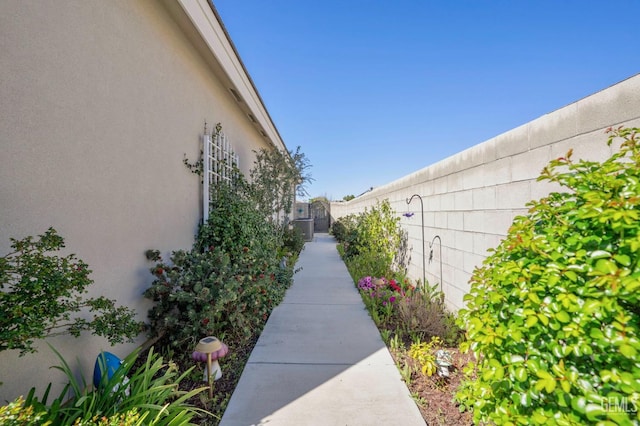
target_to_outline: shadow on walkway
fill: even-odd
[[[399,425],[408,426],[425,424],[372,320],[369,316],[344,264],[337,253],[335,239],[327,234],[317,234],[312,242],[307,242],[296,266],[303,269],[294,276],[294,282],[282,302],[272,313],[249,359],[222,419],[221,426],[278,425]]]

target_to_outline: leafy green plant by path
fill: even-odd
[[[405,291],[394,279],[388,280],[385,277],[379,278],[367,276],[359,280],[357,286],[360,292],[366,307],[376,324],[386,323],[390,321],[397,307],[396,306],[405,295]],[[406,286],[407,291],[411,291],[410,287]]]
[[[62,356],[52,348],[62,364],[54,367],[63,373],[69,382],[56,398],[49,402],[50,384],[41,398],[37,397],[33,388],[26,399],[20,398],[0,409],[1,424],[27,425],[32,424],[72,425],[146,425],[150,426],[191,425],[195,416],[210,416],[210,413],[191,405],[187,401],[191,398],[205,391],[206,387],[198,388],[187,392],[179,390],[180,382],[191,373],[191,369],[179,375],[175,365],[171,362],[165,363],[161,357],[151,349],[142,364],[133,369],[139,351],[130,354],[109,379],[104,373],[104,381],[98,390],[89,385],[84,377],[77,379],[73,370]],[[25,421],[11,423],[16,406]]]
[[[52,421],[45,421],[44,418],[47,414],[46,411],[36,412],[33,406],[29,405],[25,406],[25,401],[23,397],[18,397],[17,399],[0,408],[0,425],[7,426],[49,426]]]
[[[203,336],[214,335],[220,338],[248,338],[263,326],[270,312],[282,299],[291,281],[290,268],[283,270],[278,265],[270,264],[257,257],[248,249],[232,263],[228,255],[219,249],[213,248],[202,253],[194,250],[173,252],[169,262],[163,262],[161,258],[152,258],[158,262],[150,269],[156,278],[144,295],[156,302],[149,314],[154,335],[169,335],[173,346],[193,347]]]
[[[357,285],[366,308],[384,336],[389,329],[388,337],[382,340],[389,341],[390,333],[404,341],[418,341],[436,338],[449,345],[457,345],[462,336],[462,332],[455,322],[455,315],[449,312],[441,302],[439,295],[432,297],[409,283],[408,279],[398,280],[367,276],[359,279]]]
[[[409,356],[419,362],[421,368],[421,372],[427,376],[431,376],[436,373],[437,369],[435,350],[441,346],[443,342],[439,337],[435,336],[428,342],[423,342],[419,341],[411,344],[408,353]]]
[[[366,275],[389,276],[393,274],[404,274],[406,267],[407,256],[402,250],[407,248],[404,242],[406,234],[399,226],[399,219],[391,207],[389,201],[385,199],[358,215],[351,215],[340,218],[332,224],[331,232],[339,242],[341,255],[349,268],[353,271],[352,276],[356,282],[361,277]]]
[[[357,215],[352,214],[341,217],[332,223],[330,230],[331,235],[333,235],[340,244],[344,246],[351,242],[355,240],[355,236],[357,231]]]
[[[218,249],[229,255],[232,261],[243,256],[244,252],[247,248],[253,252],[270,259],[269,263],[276,263],[280,260],[276,258],[278,249],[282,244],[277,224],[271,223],[261,212],[256,209],[256,205],[241,178],[240,186],[234,187],[224,184],[217,185],[212,190],[209,220],[201,226],[196,237],[195,249],[201,252],[214,248]]]
[[[444,343],[451,346],[456,346],[461,340],[463,336],[462,330],[455,323],[456,318],[454,314],[448,311],[442,302],[441,294],[435,294],[423,293],[422,290],[409,293],[398,302],[396,314],[397,320],[396,332],[408,339],[413,340],[424,340],[429,339],[435,336],[441,338]]]
[[[637,140],[638,129],[619,129],[611,132],[608,143],[621,141],[620,149],[604,162],[572,161],[570,152],[564,157],[552,161],[539,178],[560,184],[565,190],[529,203],[529,214],[515,218],[507,236],[472,276],[470,293],[465,298],[468,307],[460,313],[461,325],[467,329],[470,346],[479,357],[475,378],[462,388],[457,397],[467,406],[473,406],[474,421],[501,424],[572,424],[630,425],[639,423],[638,403],[640,399],[640,146]]]
[[[89,330],[94,334],[106,337],[112,345],[126,340],[131,341],[143,330],[143,324],[135,321],[135,312],[129,308],[116,306],[114,301],[103,297],[83,299],[82,295],[93,282],[89,276],[91,272],[88,265],[74,255],[60,256],[53,254],[65,247],[64,240],[53,228],[50,228],[36,239],[30,236],[20,240],[11,239],[13,252],[0,257],[0,351],[11,349],[20,350],[20,355],[36,351],[34,344],[36,340],[59,334],[70,334],[78,338],[83,330]],[[89,321],[76,314],[85,309],[92,313],[93,319]]]

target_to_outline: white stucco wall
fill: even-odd
[[[373,190],[349,202],[335,202],[331,204],[331,214],[334,219],[349,214],[356,214],[384,199],[388,199],[399,215],[408,211],[416,213],[411,219],[401,216],[401,226],[408,231],[412,251],[409,275],[414,279],[422,279],[422,255],[429,259],[429,245],[437,234],[442,239],[442,281],[440,277],[440,246],[437,240],[433,244],[433,262],[426,262],[427,281],[432,284],[442,282],[448,306],[456,310],[463,307],[463,295],[469,291],[468,282],[474,269],[481,264],[489,248],[497,246],[506,233],[514,217],[526,212],[525,204],[532,199],[539,199],[554,189],[549,183],[536,181],[542,169],[551,159],[563,156],[570,148],[574,150],[573,159],[604,160],[615,149],[607,147],[605,130],[610,126],[640,127],[640,75],[636,75],[602,91],[546,115],[437,163]],[[422,249],[420,202],[416,196],[409,206],[406,201],[414,194],[421,195],[424,204],[425,254]]]
[[[219,121],[240,156],[241,167],[246,173],[254,161],[252,150],[277,145],[283,146],[274,127],[228,43],[223,37],[217,41],[229,57],[213,55],[200,31],[208,25],[216,25],[215,17],[205,0],[135,0],[31,2],[19,0],[0,1],[0,183],[0,255],[9,252],[10,239],[40,234],[52,225],[65,238],[67,249],[89,264],[95,284],[88,295],[103,295],[136,309],[143,320],[151,305],[141,295],[152,279],[144,252],[151,247],[167,254],[172,250],[190,247],[201,216],[200,178],[188,171],[182,163],[184,153],[192,161],[198,157],[205,120],[210,128]],[[41,391],[48,381],[61,382],[61,375],[48,367],[58,363],[45,343],[40,341],[38,354],[19,357],[17,351],[0,352],[0,401],[12,399],[37,385]],[[50,341],[74,365],[78,356],[86,374],[90,374],[99,350],[109,350],[123,357],[139,343],[110,347],[106,340],[84,334],[81,339],[59,338]],[[186,11],[191,8],[203,21],[197,30]],[[228,90],[233,82],[245,101],[238,103]],[[234,72],[225,74],[221,59],[227,60]],[[248,108],[252,108],[258,124],[247,119]]]

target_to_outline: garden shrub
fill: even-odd
[[[412,340],[427,340],[433,337],[440,337],[444,343],[454,346],[458,343],[462,336],[461,330],[455,323],[455,316],[446,309],[440,298],[432,298],[420,291],[408,292],[405,297],[400,300],[397,307],[397,323],[398,333]]]
[[[402,231],[399,225],[400,219],[390,205],[389,201],[386,199],[381,202],[377,202],[370,210],[367,209],[359,216],[357,238],[355,244],[359,253],[363,254],[373,252],[378,254],[389,270],[394,269],[394,262],[397,258],[401,240]]]
[[[247,192],[247,188],[245,184],[240,183],[236,188],[224,184],[216,186],[213,190],[209,216],[207,223],[201,226],[197,235],[195,249],[202,252],[214,247],[228,254],[233,262],[243,255],[244,248],[249,248],[252,252],[261,254],[268,257],[272,257],[271,261],[276,262],[277,249],[282,245],[275,225],[269,222],[263,214],[255,208],[255,204]]]
[[[290,211],[294,192],[304,193],[304,184],[312,179],[306,170],[310,167],[306,158],[299,148],[294,152],[263,150],[256,152],[256,160],[250,174],[250,183],[236,167],[231,182],[212,185],[208,221],[200,226],[192,250],[175,250],[167,261],[162,260],[159,251],[147,250],[147,257],[157,263],[150,269],[155,279],[144,295],[157,303],[149,312],[152,332],[155,336],[165,335],[173,347],[191,347],[204,336],[215,335],[221,339],[243,342],[258,335],[273,308],[281,301],[292,280],[295,261],[304,244],[303,237],[294,230],[289,230],[282,215]],[[202,159],[192,165],[185,159],[185,165],[195,173],[201,175]],[[216,131],[222,130],[218,124]]]
[[[48,414],[44,411],[37,412],[32,405],[25,405],[25,399],[19,396],[17,399],[3,406],[0,406],[0,425],[7,426],[47,426],[51,424],[51,420],[45,422],[44,418]]]
[[[357,282],[359,278],[370,275],[372,276],[379,277],[392,276],[393,274],[382,255],[376,252],[369,251],[352,257],[347,260],[348,268],[354,282]]]
[[[125,358],[119,368],[109,377],[105,374],[98,389],[94,388],[84,376],[77,377],[75,372],[59,352],[51,348],[60,360],[60,365],[52,367],[62,372],[67,379],[67,383],[57,397],[50,399],[51,383],[41,397],[37,397],[33,387],[25,399],[19,398],[4,407],[0,407],[0,424],[19,425],[116,425],[120,426],[131,425],[165,426],[174,425],[193,425],[191,421],[198,416],[211,418],[211,413],[190,404],[189,400],[205,391],[206,387],[193,388],[188,390],[179,390],[180,383],[188,377],[195,366],[182,373],[172,361],[165,362],[152,348],[148,351],[145,358],[138,361],[139,348]]]
[[[103,297],[91,298],[84,298],[87,288],[93,284],[88,265],[74,255],[60,256],[55,253],[66,247],[63,239],[54,228],[50,228],[36,239],[30,236],[19,240],[11,238],[13,252],[0,257],[0,351],[11,349],[19,349],[20,355],[37,350],[33,347],[35,340],[61,334],[70,334],[78,338],[82,331],[89,330],[93,333],[107,338],[111,344],[133,341],[143,329],[143,323],[135,321],[135,312],[127,307],[116,306],[115,301]],[[92,320],[85,319],[79,314],[86,309],[94,315]]]
[[[375,264],[377,274],[369,270],[368,275],[387,275],[392,272],[404,273],[406,256],[401,250],[406,247],[403,243],[405,233],[399,226],[399,219],[391,207],[389,201],[385,199],[372,207],[357,215],[348,215],[337,220],[332,226],[332,232],[342,247],[342,256],[347,266],[358,257],[363,257],[359,260],[355,260],[356,263]],[[354,280],[359,279],[355,275]]]
[[[362,278],[358,281],[357,286],[363,299],[364,304],[377,325],[385,325],[393,322],[393,318],[396,310],[396,306],[405,294],[405,290],[393,279],[389,280],[383,277],[377,277],[367,276]]]
[[[330,229],[330,233],[334,236],[339,243],[351,242],[355,239],[355,235],[357,227],[357,221],[356,223],[357,216],[352,214],[340,218],[333,222]]]
[[[299,253],[303,250],[305,242],[304,237],[302,230],[297,227],[285,227],[283,234],[283,255]]]
[[[387,199],[358,215],[350,215],[341,218],[333,224],[332,232],[339,242],[338,249],[353,279],[357,283],[365,305],[378,326],[385,329],[392,329],[401,340],[425,340],[437,336],[448,344],[456,345],[461,337],[461,330],[455,323],[455,316],[445,309],[440,292],[436,290],[437,286],[423,286],[416,292],[405,277],[405,263],[408,259],[406,234],[398,225],[399,219],[391,208]],[[380,285],[371,285],[374,280]],[[383,277],[377,279],[371,277]]]
[[[434,337],[428,342],[417,341],[410,346],[408,353],[409,356],[419,362],[421,368],[421,372],[427,376],[431,376],[436,373],[437,369],[435,349],[441,347],[442,343],[443,343],[439,337]]]
[[[604,162],[572,161],[570,152],[564,157],[551,161],[539,178],[560,184],[565,189],[528,204],[528,214],[516,217],[505,238],[472,276],[470,293],[464,297],[468,307],[460,312],[461,324],[466,327],[470,346],[478,358],[476,377],[461,389],[457,397],[463,404],[473,408],[474,421],[501,424],[638,424],[640,392],[640,147],[636,138],[639,129],[620,129],[611,132],[608,143],[621,141],[620,149]]]
[[[282,213],[286,218],[291,212],[294,199],[296,194],[302,197],[307,196],[306,184],[313,180],[309,172],[310,164],[306,156],[298,145],[295,151],[280,151],[276,149],[261,149],[254,152],[256,156],[253,167],[250,173],[252,198],[255,203],[255,208],[263,214],[270,222],[275,223]]]
[[[417,341],[426,341],[436,337],[446,344],[455,346],[459,341],[462,334],[460,329],[455,323],[455,316],[447,311],[440,298],[434,299],[429,295],[411,285],[407,279],[388,279],[384,277],[366,276],[357,281],[357,286],[365,305],[373,320],[379,328],[391,330],[402,342]]]
[[[187,251],[181,250],[173,252],[169,262],[163,262],[159,256],[151,256],[157,263],[150,269],[156,278],[144,294],[156,303],[149,313],[152,329],[155,335],[168,334],[172,346],[194,346],[202,336],[215,335],[221,338],[231,338],[246,339],[261,329],[270,312],[282,299],[291,281],[291,274],[281,271],[279,266],[268,262],[256,255],[246,246],[232,263],[229,255],[220,249],[214,247],[201,253],[196,250]]]

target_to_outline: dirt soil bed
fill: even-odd
[[[473,424],[471,415],[468,411],[461,414],[458,406],[453,400],[455,393],[463,378],[462,370],[474,357],[469,354],[463,354],[456,348],[445,348],[452,354],[453,365],[450,369],[450,377],[442,378],[437,375],[427,376],[420,371],[420,365],[413,359],[399,351],[390,350],[397,365],[404,365],[408,363],[412,368],[411,378],[407,385],[424,419],[429,426],[443,425],[452,426],[467,426]]]

